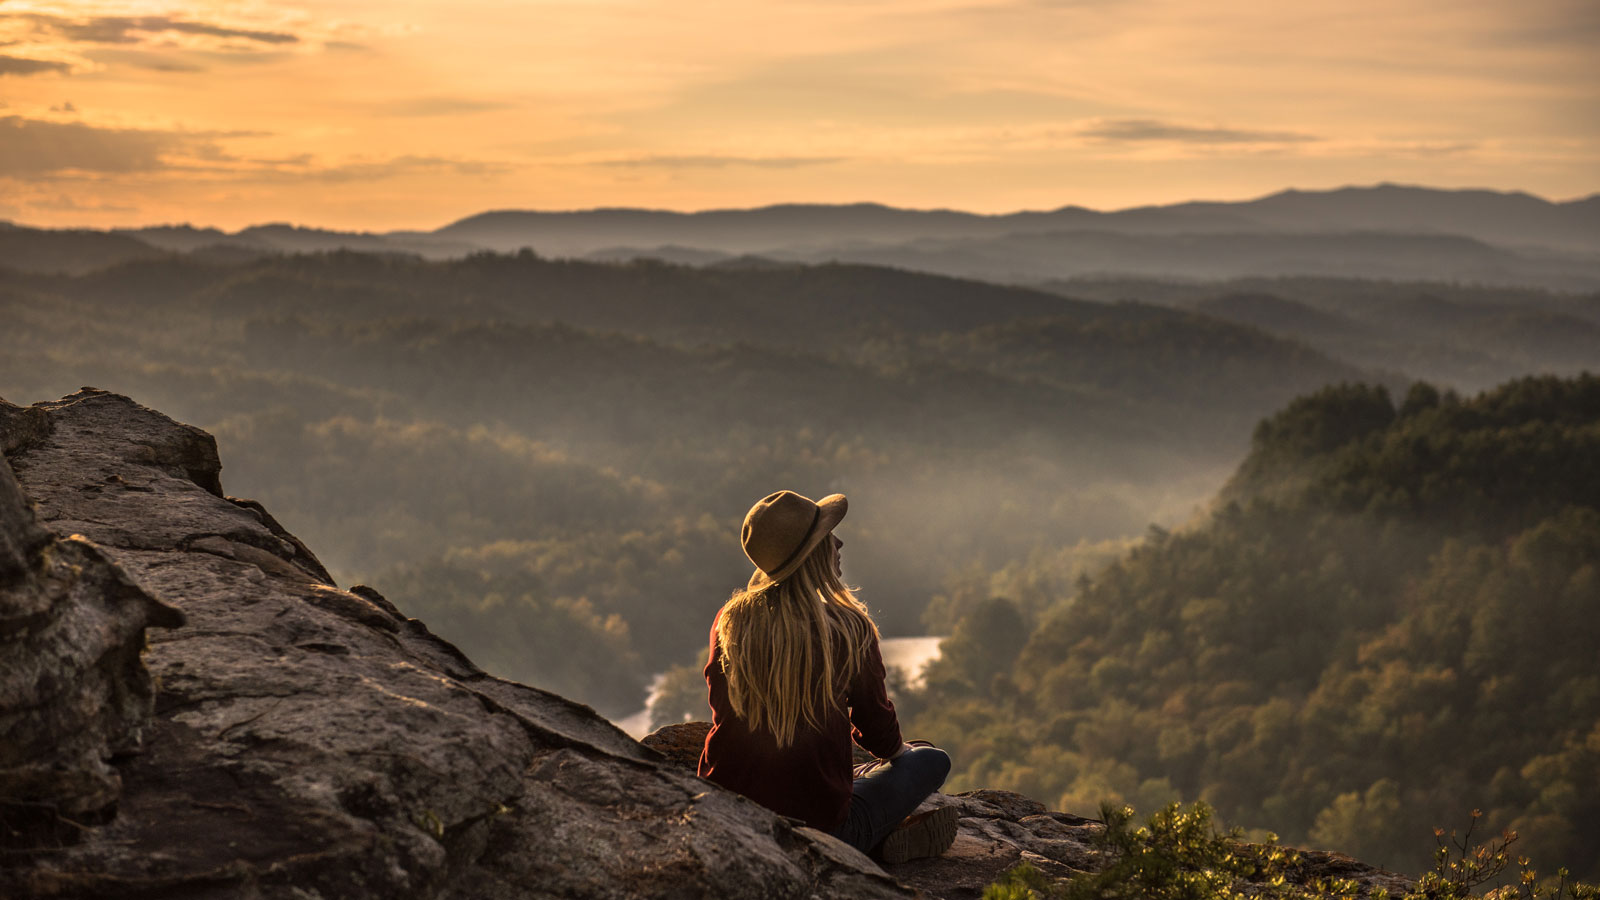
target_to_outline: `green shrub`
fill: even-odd
[[[1027,862],[1015,866],[986,888],[982,900],[1230,900],[1247,897],[1253,900],[1592,900],[1600,900],[1600,886],[1569,880],[1569,871],[1561,868],[1553,878],[1541,879],[1526,857],[1515,858],[1519,871],[1516,880],[1480,895],[1473,890],[1500,881],[1513,860],[1508,848],[1518,840],[1515,831],[1506,830],[1496,839],[1474,845],[1471,837],[1482,812],[1475,810],[1465,834],[1435,829],[1437,845],[1433,867],[1406,893],[1396,898],[1383,888],[1369,888],[1352,879],[1316,879],[1299,884],[1288,879],[1301,860],[1296,852],[1277,846],[1275,835],[1263,844],[1245,843],[1242,829],[1216,830],[1211,808],[1201,801],[1188,808],[1172,803],[1152,814],[1143,827],[1133,828],[1133,808],[1105,803],[1100,807],[1105,829],[1094,838],[1094,848],[1112,857],[1105,868],[1056,883]]]

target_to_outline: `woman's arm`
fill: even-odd
[[[869,639],[865,656],[854,677],[849,692],[850,717],[854,741],[878,758],[887,759],[897,756],[905,751],[894,705],[888,696],[886,686],[886,672],[877,638]]]

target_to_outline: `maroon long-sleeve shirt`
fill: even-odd
[[[900,748],[902,740],[896,713],[885,686],[886,673],[877,639],[873,636],[842,698],[849,713],[830,707],[819,731],[801,727],[790,746],[779,748],[771,731],[751,731],[730,705],[714,620],[710,635],[710,658],[705,669],[713,720],[698,764],[699,775],[746,796],[779,813],[801,819],[811,826],[829,832],[845,821],[852,789],[852,740],[879,758],[888,758]]]

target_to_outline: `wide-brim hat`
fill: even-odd
[[[748,591],[760,590],[779,582],[799,568],[806,558],[845,516],[849,504],[844,494],[831,494],[816,502],[793,491],[783,490],[769,495],[756,503],[746,515],[741,531],[741,543],[746,555],[757,568],[748,584]]]

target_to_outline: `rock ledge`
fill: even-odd
[[[313,554],[256,503],[224,496],[212,437],[116,394],[89,389],[25,409],[0,403],[0,646],[7,662],[0,683],[1,897],[209,898],[906,897],[916,896],[859,853],[679,770],[583,705],[486,674],[371,588],[338,589]]]

